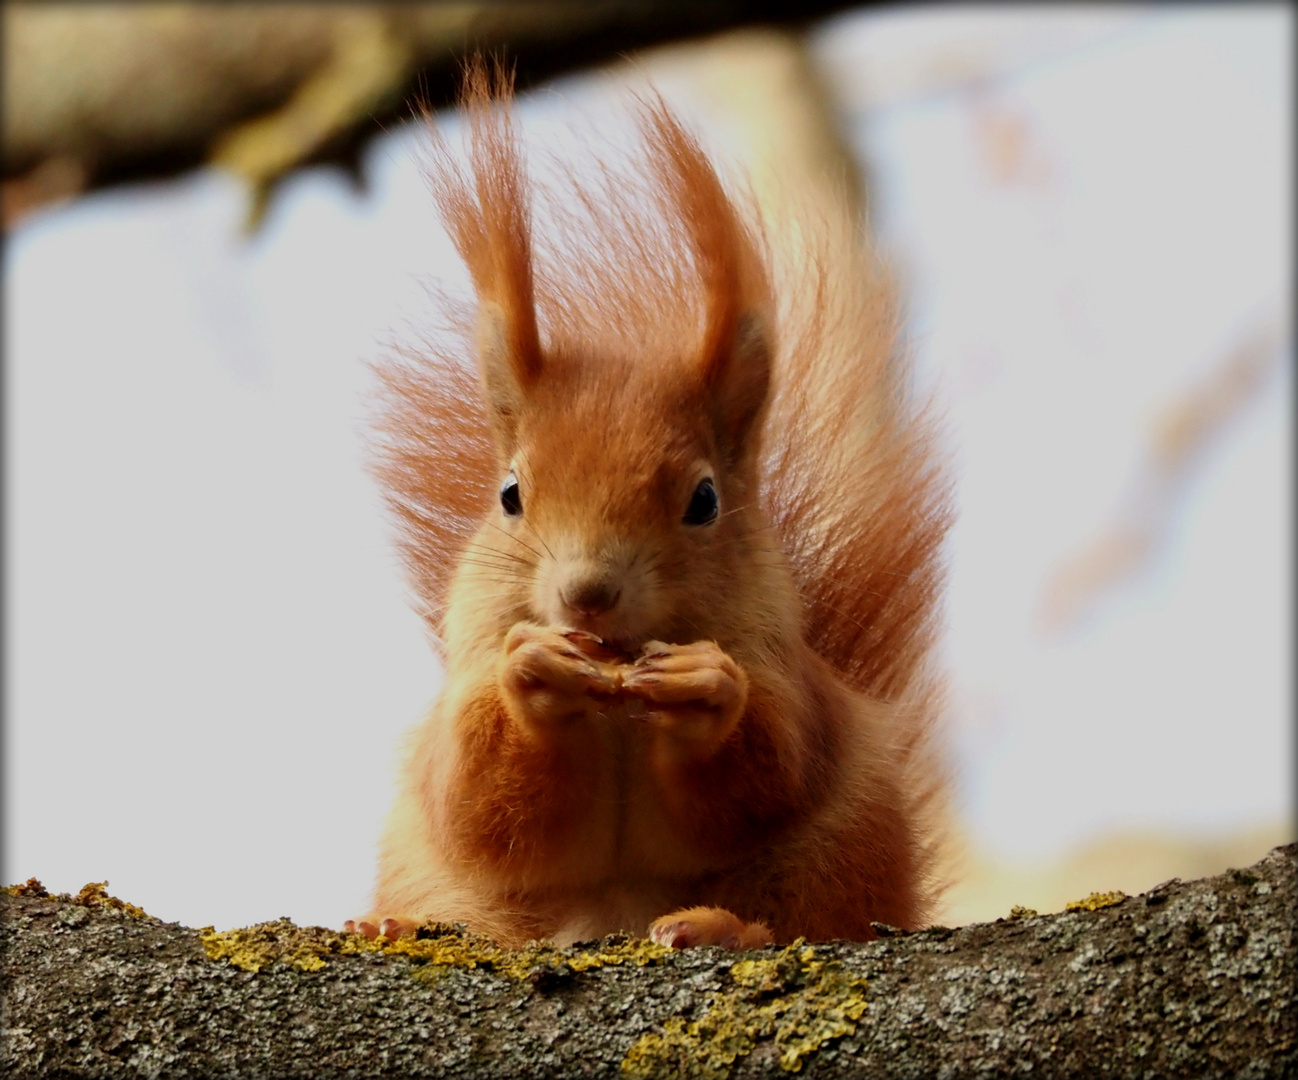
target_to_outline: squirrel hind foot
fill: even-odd
[[[675,949],[711,945],[715,945],[732,950],[744,950],[761,948],[773,942],[773,935],[765,924],[758,922],[745,922],[726,909],[709,907],[697,907],[680,910],[660,917],[650,925],[649,937],[659,944]]]
[[[342,927],[344,933],[359,934],[371,940],[382,938],[389,940],[396,940],[413,932],[419,924],[413,920],[396,918],[383,918],[381,921],[375,918],[361,920],[347,920]]]

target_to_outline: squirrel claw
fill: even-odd
[[[562,631],[562,636],[573,642],[584,641],[590,642],[601,646],[605,644],[602,638],[592,633],[585,631],[574,629]]]

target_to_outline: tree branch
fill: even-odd
[[[159,922],[89,886],[78,898],[45,896],[38,885],[12,887],[4,898],[4,1069],[11,1076],[595,1076],[777,1076],[794,1067],[811,1076],[919,1077],[981,1075],[1194,1077],[1297,1076],[1294,933],[1296,846],[1290,844],[1248,869],[1186,884],[1174,880],[1137,898],[1096,897],[1077,911],[911,934],[887,931],[878,942],[801,945],[737,955],[709,949],[672,953],[626,938],[561,951],[540,947],[509,954],[449,927],[433,928],[420,939],[377,948],[361,939],[280,921],[222,935]]]

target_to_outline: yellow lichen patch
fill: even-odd
[[[781,1070],[799,1072],[803,1059],[827,1042],[853,1033],[868,1004],[863,995],[866,980],[852,977],[836,962],[815,960],[815,950],[798,941],[773,957],[737,961],[729,973],[732,985],[715,996],[699,1020],[689,1021],[674,1016],[664,1024],[662,1033],[643,1036],[628,1051],[620,1067],[624,1076],[636,1078],[688,1077],[700,1080],[722,1080],[729,1075],[736,1060],[751,1053],[760,1040],[772,1039],[778,1051]]]
[[[579,972],[605,966],[615,966],[628,963],[637,966],[653,964],[673,954],[672,949],[646,938],[642,939],[630,939],[620,944],[588,950],[565,951],[563,962],[575,972]]]
[[[201,941],[210,960],[226,960],[233,966],[255,973],[278,960],[302,971],[316,971],[326,966],[325,956],[331,953],[356,952],[357,948],[348,948],[350,935],[342,935],[319,927],[299,928],[285,917],[279,920],[217,933],[211,926],[200,930]]]
[[[648,940],[615,941],[588,949],[571,948],[561,950],[539,943],[515,950],[502,949],[489,939],[460,932],[451,928],[433,926],[421,929],[417,934],[393,941],[360,939],[360,948],[373,948],[407,957],[422,965],[415,973],[418,977],[436,979],[449,970],[483,968],[518,981],[544,975],[555,976],[630,963],[639,966],[658,962],[671,954],[672,950]]]
[[[137,918],[151,918],[143,909],[136,905],[112,896],[106,892],[108,881],[96,883],[89,883],[83,886],[77,896],[72,898],[72,902],[85,906],[99,906],[123,912]]]
[[[1094,892],[1084,899],[1070,902],[1066,904],[1065,911],[1094,911],[1121,903],[1126,898],[1126,894],[1120,891]]]
[[[1040,913],[1035,909],[1019,905],[1014,905],[1009,914],[1009,918],[1013,920],[1037,917]]]
[[[44,898],[49,896],[48,892],[40,881],[34,877],[21,884],[17,884],[3,887],[2,891],[13,897],[19,897],[28,896],[38,898]]]
[[[425,978],[436,978],[452,969],[485,969],[520,981],[541,972],[558,973],[584,971],[603,966],[631,963],[641,966],[656,962],[671,954],[671,950],[646,940],[615,941],[592,949],[558,949],[540,944],[517,950],[502,949],[489,939],[469,934],[449,924],[432,924],[398,940],[371,939],[358,934],[337,933],[317,927],[299,928],[287,918],[220,933],[209,927],[201,931],[204,948],[211,960],[223,960],[253,973],[279,961],[306,972],[322,969],[330,956],[376,952],[401,956],[419,965],[415,974]]]
[[[122,900],[107,893],[106,888],[109,882],[88,883],[74,896],[68,893],[50,894],[38,879],[32,877],[25,884],[5,886],[2,891],[14,897],[23,897],[48,898],[59,902],[76,904],[88,907],[104,907],[125,913],[137,918],[152,918],[139,906]]]

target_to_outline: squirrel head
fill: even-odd
[[[478,334],[480,364],[498,446],[499,497],[479,541],[493,548],[496,576],[513,584],[504,591],[529,620],[590,631],[628,654],[652,637],[690,640],[707,635],[708,610],[738,571],[762,519],[757,502],[757,435],[770,381],[770,348],[760,315],[748,312],[736,319],[728,334],[706,341],[711,353],[670,356],[610,356],[559,354],[522,362],[512,350],[502,310],[483,303]]]

